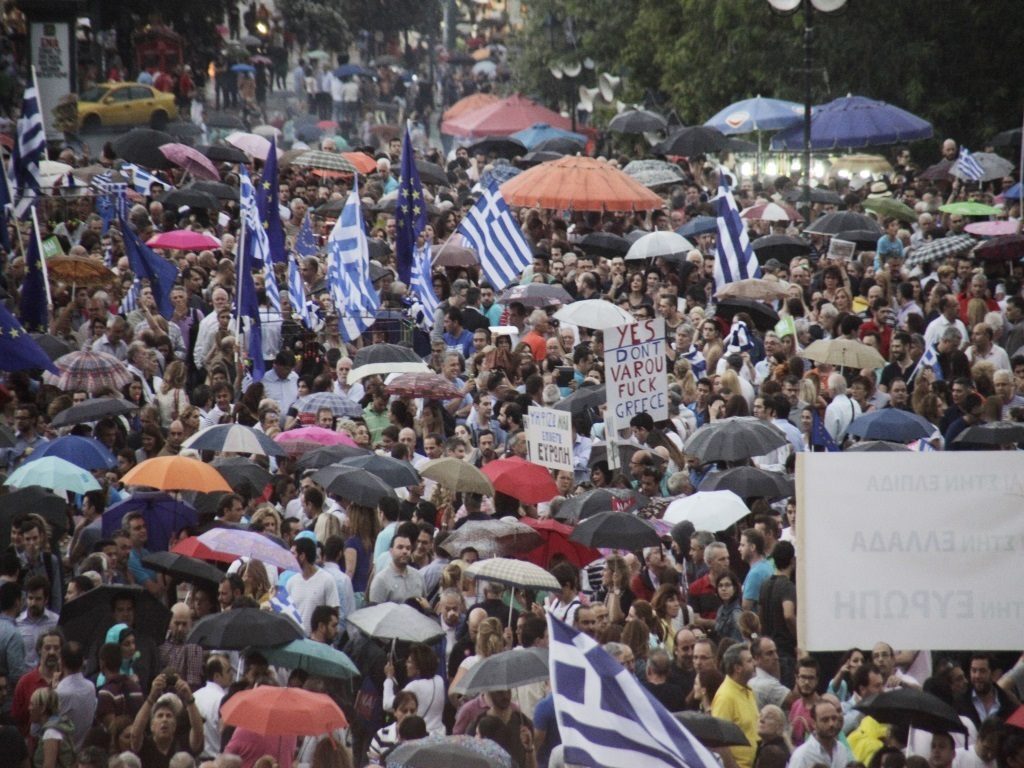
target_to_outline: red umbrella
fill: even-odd
[[[580,545],[568,539],[573,530],[572,526],[550,519],[535,519],[526,517],[520,520],[538,532],[544,538],[544,544],[517,557],[546,568],[554,555],[564,555],[575,567],[582,568],[602,556],[598,550]]]
[[[989,239],[974,249],[974,256],[978,259],[988,261],[1013,261],[1024,255],[1024,235],[1016,234],[1010,234]]]
[[[483,466],[482,471],[491,481],[496,491],[501,492],[516,499],[525,504],[535,504],[548,501],[558,494],[558,490],[548,470],[541,466],[524,460],[517,456],[493,461]]]
[[[442,131],[450,135],[477,138],[488,136],[506,136],[539,123],[545,123],[551,126],[565,130],[571,130],[571,123],[569,119],[516,93],[506,98],[472,111],[468,111],[442,123]]]
[[[310,692],[300,688],[263,686],[235,694],[223,707],[221,714],[224,723],[245,728],[265,736],[317,736],[331,733],[348,725],[346,718],[336,703],[326,694]]]
[[[206,234],[189,230],[174,230],[160,233],[147,241],[147,245],[154,248],[161,248],[192,251],[211,250],[220,248],[221,244],[217,238]]]
[[[194,148],[178,143],[168,143],[160,146],[159,150],[168,160],[184,169],[197,178],[219,181],[220,177],[219,173],[211,160]]]
[[[362,152],[350,151],[352,152],[342,152],[341,155],[353,165],[359,173],[366,174],[374,173],[377,168],[376,162],[374,158]]]
[[[170,551],[175,554],[191,557],[205,561],[216,562],[220,562],[230,564],[238,560],[237,556],[225,553],[215,551],[200,541],[197,537],[191,536],[182,540],[173,546]]]

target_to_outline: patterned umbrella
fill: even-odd
[[[119,390],[132,381],[132,376],[121,361],[109,354],[87,350],[72,352],[57,359],[54,364],[59,371],[58,375],[43,371],[44,382],[55,386],[64,391],[84,390],[90,394],[109,389]]]
[[[255,558],[283,570],[300,570],[295,556],[290,552],[262,534],[257,532],[230,528],[212,528],[198,537],[198,541],[216,552],[233,555],[238,558],[245,557]]]
[[[971,235],[959,235],[937,238],[929,243],[914,249],[911,254],[906,260],[905,264],[908,268],[962,254],[971,250],[977,242]]]
[[[186,440],[182,447],[199,451],[204,450],[229,453],[254,454],[270,456],[282,456],[286,452],[266,434],[255,429],[238,424],[225,424],[207,427]]]
[[[974,256],[978,259],[988,261],[1013,261],[1024,255],[1024,236],[1017,234],[1009,234],[997,237],[983,243],[974,250]]]
[[[631,161],[622,169],[625,173],[646,187],[651,188],[681,183],[684,178],[683,170],[677,165],[666,161],[648,159]]]
[[[746,209],[741,212],[741,217],[750,220],[758,220],[776,222],[782,222],[791,221],[798,222],[804,219],[796,210],[785,204],[772,202],[767,204],[756,205]]]
[[[323,170],[334,171],[344,173],[356,173],[357,169],[349,160],[339,154],[317,150],[310,150],[292,161],[292,166],[306,167]]]
[[[315,414],[322,409],[329,409],[335,417],[358,418],[362,417],[363,409],[358,403],[340,394],[329,392],[319,392],[307,396],[296,402],[293,406],[299,414]]]
[[[559,582],[545,569],[530,562],[506,558],[492,558],[479,561],[469,566],[466,572],[476,580],[494,581],[510,586],[527,589],[560,590]]]
[[[160,152],[169,160],[193,175],[194,177],[213,181],[220,181],[220,175],[211,160],[197,150],[184,144],[176,143],[170,143],[159,146]]]
[[[461,392],[447,379],[439,374],[432,372],[428,373],[408,373],[398,374],[386,384],[386,390],[389,394],[407,397],[418,397],[434,399],[449,399],[461,396]]]
[[[515,302],[521,303],[528,307],[535,308],[544,308],[550,306],[558,306],[571,303],[573,298],[559,285],[548,285],[537,283],[513,286],[502,293],[497,302],[503,304],[509,304]]]

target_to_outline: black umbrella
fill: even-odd
[[[446,186],[450,184],[447,174],[443,168],[436,164],[421,160],[416,160],[416,166],[421,182],[426,184]]]
[[[256,497],[261,495],[268,484],[274,479],[274,475],[248,458],[240,457],[228,457],[215,459],[212,464],[234,489],[240,490],[251,497]]]
[[[730,417],[706,425],[697,430],[687,441],[684,447],[685,454],[696,456],[702,463],[722,461],[737,461],[767,454],[778,448],[788,444],[787,436],[778,428],[765,421],[752,417]]]
[[[588,517],[580,522],[569,536],[570,540],[585,546],[597,548],[604,547],[636,551],[648,546],[658,546],[662,543],[659,534],[651,523],[632,514],[623,512],[605,511]]]
[[[347,199],[341,198],[334,200],[330,200],[314,209],[315,215],[324,218],[336,218],[340,217],[341,212],[347,202]]]
[[[209,146],[202,146],[197,148],[201,153],[214,162],[232,163],[236,164],[249,162],[244,152],[232,146],[214,145]]]
[[[999,133],[994,136],[989,143],[994,147],[1020,147],[1022,139],[1022,127],[1017,127]]]
[[[312,480],[325,489],[327,493],[339,496],[351,502],[372,508],[376,507],[382,498],[395,496],[394,490],[384,481],[368,471],[354,467],[339,465],[332,465],[321,469],[312,475]]]
[[[578,141],[567,137],[556,136],[545,140],[535,145],[532,149],[533,152],[550,152],[557,153],[561,155],[574,155],[580,152],[582,148]]]
[[[934,733],[954,731],[966,734],[966,729],[954,708],[935,695],[917,689],[909,688],[898,688],[894,690],[881,692],[857,704],[854,708],[872,717],[882,723],[907,726]]]
[[[882,233],[881,228],[873,219],[866,215],[847,211],[841,211],[826,214],[820,217],[809,225],[805,231],[808,233],[826,235],[837,235],[841,232],[857,230],[871,230],[876,232],[879,237]]]
[[[844,452],[892,452],[907,451],[911,450],[906,445],[880,440],[868,440],[858,442],[844,449]]]
[[[523,156],[528,153],[527,147],[520,141],[511,137],[489,137],[482,139],[469,146],[468,151],[472,154],[494,155],[498,157],[513,158]]]
[[[550,151],[540,151],[534,150],[517,159],[517,164],[525,166],[531,166],[559,159],[563,156],[563,153]]]
[[[568,304],[572,302],[573,298],[561,285],[553,284],[530,283],[526,285],[516,285],[505,290],[498,299],[498,303],[502,304],[519,303],[532,308],[543,308]]]
[[[66,499],[56,495],[50,491],[39,486],[29,486],[15,490],[12,490],[0,496],[0,549],[5,549],[10,543],[11,522],[28,511],[42,516],[52,528],[53,540],[58,540],[69,528]]]
[[[700,743],[709,748],[713,749],[732,746],[750,746],[750,742],[738,725],[731,721],[694,711],[672,713]]]
[[[149,637],[159,644],[164,641],[171,615],[170,610],[142,587],[122,585],[101,585],[64,604],[58,622],[64,633],[66,639],[80,642],[88,649],[93,641],[115,623],[112,611],[114,599],[126,596],[134,601],[134,618],[132,626],[138,633]]]
[[[570,395],[555,403],[554,408],[576,414],[582,413],[589,409],[595,409],[607,401],[607,392],[605,387],[601,385],[583,385]]]
[[[612,258],[618,256],[624,256],[629,250],[630,244],[628,240],[615,234],[603,232],[592,232],[583,237],[579,244],[587,254]]]
[[[195,209],[217,210],[220,206],[220,202],[212,194],[195,189],[184,188],[168,192],[158,199],[166,208],[175,209],[185,206]]]
[[[866,251],[875,251],[877,246],[880,235],[876,232],[869,229],[860,229],[856,230],[844,231],[834,235],[835,239],[851,242],[855,243],[855,249],[857,252]]]
[[[667,120],[659,114],[646,110],[626,110],[615,116],[608,124],[608,130],[612,132],[639,134],[659,131],[667,129]]]
[[[256,644],[260,646],[271,646],[282,645],[305,637],[303,629],[289,618],[283,615],[255,608],[237,608],[229,611],[204,617],[194,627],[186,641],[209,649],[240,650]]]
[[[743,466],[707,475],[697,490],[702,491],[731,490],[742,498],[761,497],[774,499],[791,496],[794,492],[794,483],[792,478],[782,473],[763,470],[755,467]]]
[[[191,582],[200,581],[217,586],[224,577],[225,573],[209,563],[195,558],[164,551],[152,553],[143,557],[141,561],[143,565],[155,571],[171,575],[183,581]]]
[[[574,523],[608,511],[623,513],[642,508],[648,504],[649,500],[635,491],[626,489],[598,488],[567,498],[559,508],[556,518],[560,520]],[[622,466],[628,466],[628,457]],[[633,452],[639,449],[633,446]]]
[[[752,154],[758,152],[758,145],[747,140],[734,137],[727,137],[726,145],[725,149],[732,152]]]
[[[811,250],[811,244],[797,236],[783,235],[768,235],[753,240],[751,245],[758,260],[762,265],[770,259],[775,259],[781,262],[787,263],[797,256],[810,254]]]
[[[750,299],[740,298],[721,299],[716,306],[716,315],[730,319],[738,313],[744,312],[749,315],[758,329],[764,331],[773,329],[779,321],[779,314],[770,306],[762,302]]]
[[[168,133],[147,128],[135,128],[120,136],[112,142],[112,147],[117,157],[129,162],[151,169],[167,169],[175,165],[160,152],[159,147],[169,143],[176,143],[175,138]]]
[[[810,188],[810,199],[811,203],[827,205],[842,205],[842,198],[836,191],[815,187]],[[786,201],[792,203],[800,203],[803,199],[803,186],[794,186],[785,192],[783,196]]]
[[[418,356],[412,348],[395,344],[376,344],[364,347],[357,351],[353,363],[353,369],[365,365],[391,363],[406,363],[411,362],[422,363],[422,359]]]
[[[221,200],[226,200],[239,201],[239,190],[236,188],[224,183],[210,180],[196,180],[183,189],[194,189],[211,195]]]
[[[343,459],[340,464],[368,471],[393,488],[400,488],[417,485],[421,482],[419,474],[409,462],[395,459],[388,456],[382,456],[374,454]]]
[[[371,452],[365,449],[354,446],[342,445],[335,445],[316,449],[305,454],[297,461],[296,468],[301,471],[309,469],[320,469],[340,462],[344,459],[369,456]]]
[[[119,397],[106,397],[91,399],[62,411],[55,416],[51,423],[54,428],[70,426],[77,424],[98,421],[104,417],[130,414],[139,407]]]
[[[969,427],[959,434],[954,441],[984,445],[1000,446],[1024,442],[1024,424],[1003,420]]]
[[[703,126],[694,126],[680,129],[655,146],[652,150],[654,154],[669,155],[682,155],[688,157],[715,153],[727,147],[727,137],[716,129]]]
[[[52,361],[75,350],[73,346],[59,338],[49,334],[33,333],[31,336]]]
[[[179,139],[194,139],[202,134],[202,128],[192,123],[180,122],[170,123],[166,128],[166,132]]]
[[[246,130],[245,122],[237,115],[223,112],[216,112],[206,116],[206,123],[208,127],[213,127],[227,129]]]

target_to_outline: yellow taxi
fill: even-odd
[[[177,113],[173,94],[160,91],[148,85],[135,82],[108,82],[88,89],[80,94],[78,100],[79,125],[85,129],[98,128],[102,126],[117,126],[148,125],[161,128]]]

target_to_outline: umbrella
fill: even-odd
[[[601,513],[610,511],[619,512],[627,512],[646,506],[648,500],[635,491],[628,489],[599,488],[590,490],[565,500],[559,509],[557,519],[573,523]],[[631,446],[634,452],[640,449],[636,446]]]
[[[386,641],[399,641],[413,643],[429,643],[443,635],[443,630],[437,621],[404,604],[385,603],[378,605],[360,609],[346,616],[346,622],[370,637]]]
[[[90,648],[93,641],[115,623],[112,613],[112,604],[115,598],[128,597],[134,601],[134,619],[132,626],[137,632],[150,638],[158,644],[164,642],[171,614],[169,609],[142,587],[123,585],[101,585],[64,604],[60,613],[58,625],[64,632],[65,640],[75,640]]]
[[[318,49],[313,51],[306,53],[306,57],[312,59],[330,59],[330,54],[322,50]]]
[[[441,131],[450,135],[477,138],[488,136],[507,136],[539,123],[544,123],[567,131],[571,125],[569,120],[529,99],[517,94],[508,97],[442,121]]]
[[[583,149],[587,142],[587,136],[582,134],[554,127],[546,123],[538,123],[515,133],[510,137],[517,140],[531,150],[549,142],[557,142],[560,146],[564,144],[570,150],[560,154],[574,154]]]
[[[548,469],[517,457],[511,457],[487,463],[482,469],[483,474],[489,478],[496,492],[501,492],[516,499],[525,504],[535,504],[548,501],[559,493]]]
[[[238,63],[231,66],[231,71],[238,73],[255,73],[256,69],[251,65],[243,63]],[[256,42],[250,43],[253,45],[259,45],[258,39]]]
[[[715,314],[720,317],[731,318],[741,312],[749,314],[755,325],[761,331],[773,329],[779,320],[778,313],[770,306],[762,302],[744,298],[730,298],[717,301]]]
[[[951,175],[966,181],[976,181],[985,182],[1000,179],[1011,174],[1014,168],[1013,163],[994,153],[982,152],[973,152],[970,157],[982,168],[982,175],[980,179],[976,179],[962,170],[960,161],[955,162],[951,169]]]
[[[51,423],[52,428],[60,428],[77,424],[98,421],[104,417],[128,414],[136,410],[139,406],[117,397],[91,399],[62,411],[55,416]]]
[[[211,160],[194,148],[178,143],[170,143],[159,146],[159,150],[168,160],[182,168],[197,178],[215,181],[220,181],[220,175],[216,168]]]
[[[610,132],[635,134],[652,133],[667,129],[668,121],[662,115],[643,109],[635,109],[633,110],[626,110],[618,114],[609,121],[607,128]]]
[[[846,241],[854,243],[856,252],[865,251],[875,251],[878,243],[879,235],[872,230],[852,230],[838,233],[834,236],[836,240]]]
[[[447,186],[450,184],[446,171],[439,165],[422,160],[416,159],[416,166],[421,182],[432,185]]]
[[[125,486],[134,485],[169,491],[181,491],[188,490],[206,493],[217,491],[232,492],[231,488],[213,467],[195,459],[181,456],[158,456],[138,464],[122,477],[122,482]]]
[[[221,457],[214,460],[212,464],[236,492],[240,491],[251,498],[257,498],[262,495],[267,485],[273,481],[274,475],[248,458],[242,457]]]
[[[662,207],[663,199],[617,168],[593,158],[578,156],[567,156],[555,161],[535,166],[501,186],[502,194],[509,205],[580,211],[619,211],[650,210]]]
[[[879,440],[902,443],[907,443],[920,439],[927,439],[936,431],[935,426],[922,417],[913,413],[894,408],[886,408],[865,414],[854,419],[847,429],[848,434],[864,439]]]
[[[841,196],[836,192],[832,190],[816,187],[811,187],[809,191],[811,203],[817,203],[825,205],[841,205],[843,201]],[[784,193],[783,197],[787,202],[794,203],[803,201],[803,188],[799,186],[795,186]],[[882,158],[878,158],[882,160],[887,167],[889,163]],[[847,160],[855,156],[849,156],[842,160]],[[891,173],[891,166],[889,170]]]
[[[209,649],[232,650],[242,650],[253,645],[254,639],[265,645],[282,645],[304,637],[303,629],[291,619],[282,614],[255,608],[233,608],[232,610],[204,617],[196,623],[186,641]]]
[[[966,225],[964,229],[968,233],[982,237],[991,238],[1002,236],[1014,235],[1018,233],[1018,222],[1010,220],[989,220],[985,221],[972,222]]]
[[[263,137],[252,133],[238,131],[229,135],[223,140],[252,157],[264,161],[267,159],[271,146],[270,141]]]
[[[732,746],[750,746],[750,742],[738,725],[729,720],[715,717],[701,712],[691,711],[672,713],[698,741],[706,747],[713,749]]]
[[[883,234],[882,229],[876,221],[867,215],[844,211],[824,214],[806,227],[805,232],[813,234],[828,235],[836,235],[842,232],[864,229],[876,231],[879,237]]]
[[[1009,200],[1021,200],[1021,184],[1019,183],[1014,184],[1007,190],[1002,193],[1002,198]]]
[[[349,152],[342,152],[341,155],[353,165],[358,173],[367,174],[375,172],[377,167],[374,158],[362,152],[353,151]]]
[[[703,126],[682,127],[652,148],[653,154],[670,155],[679,155],[690,157],[715,153],[725,148],[727,141],[722,132],[716,129]]]
[[[545,569],[526,561],[513,559],[496,557],[478,561],[467,568],[466,573],[478,580],[492,581],[518,588],[529,589],[551,590],[558,591],[560,586],[555,578]]]
[[[352,466],[334,464],[320,469],[312,476],[312,480],[323,488],[327,493],[339,496],[351,502],[373,508],[385,497],[394,497],[395,493],[391,484],[367,470]],[[403,485],[416,485],[417,480]]]
[[[804,219],[796,210],[785,204],[772,202],[764,204],[757,205],[744,209],[741,213],[741,218],[774,222],[800,222]]]
[[[455,558],[465,549],[475,549],[481,558],[510,556],[533,549],[542,544],[541,535],[527,525],[516,520],[506,519],[468,521],[452,532],[439,546]]]
[[[74,347],[70,344],[50,334],[34,333],[30,336],[40,347],[51,360],[55,360],[64,355],[74,351]]]
[[[512,158],[524,155],[528,152],[527,144],[513,136],[487,136],[477,141],[468,147],[470,154],[494,155],[498,157]]]
[[[905,266],[909,268],[930,262],[936,261],[966,253],[974,247],[977,242],[972,236],[964,234],[937,238],[913,250],[905,261]]]
[[[305,452],[329,445],[344,445],[355,446],[354,442],[348,435],[328,430],[315,426],[307,426],[281,432],[274,436],[274,440],[285,449],[286,454],[293,457],[300,456]]]
[[[210,159],[216,162],[220,162],[236,164],[249,162],[243,150],[230,146],[213,145],[211,146],[200,146],[196,148]],[[233,125],[228,127],[241,127],[240,123],[238,126]]]
[[[47,456],[56,456],[86,470],[113,469],[116,465],[116,459],[107,447],[102,443],[94,438],[89,438],[73,435],[66,435],[51,441],[33,451],[26,461],[28,463]]]
[[[483,768],[512,768],[512,760],[508,752],[491,739],[482,739],[464,735],[436,735],[403,743],[386,756],[386,768]]]
[[[939,162],[929,167],[917,175],[917,178],[930,181],[940,181],[949,182],[951,176],[951,172],[955,161],[944,159]]]
[[[318,392],[307,396],[295,402],[293,406],[299,414],[316,414],[322,409],[329,409],[334,417],[357,418],[363,418],[363,409],[358,403],[345,396],[332,392]]]
[[[353,361],[353,370],[365,365],[383,363],[400,363],[409,362],[422,363],[421,359],[411,347],[394,344],[376,344],[358,349]]]
[[[711,491],[728,490],[743,498],[761,497],[775,499],[789,496],[794,493],[794,482],[792,478],[782,473],[769,471],[750,466],[741,466],[710,474],[699,485],[699,491]]]
[[[261,533],[239,529],[227,528],[212,528],[198,537],[198,541],[216,552],[234,555],[238,558],[248,557],[257,559],[282,570],[300,571],[300,567],[294,555],[288,550]]]
[[[697,216],[687,222],[687,223],[675,230],[676,233],[686,238],[694,237],[701,234],[716,233],[718,225],[716,217],[710,216]]]
[[[147,128],[135,128],[126,133],[121,135],[112,142],[112,147],[116,156],[126,161],[151,169],[168,169],[173,165],[159,149],[162,145],[175,143],[174,137],[167,133]]]
[[[582,413],[589,409],[595,409],[607,402],[607,391],[604,385],[583,385],[570,395],[555,403],[554,408],[576,414]]]
[[[201,560],[171,552],[162,551],[148,554],[142,557],[141,561],[144,566],[152,570],[170,575],[180,580],[193,583],[199,581],[209,584],[218,585],[225,575],[221,570]]]
[[[253,128],[251,132],[256,135],[269,139],[280,140],[282,133],[280,129],[271,125],[260,125]]]
[[[178,250],[190,250],[194,251],[219,249],[222,243],[216,238],[208,234],[186,230],[173,230],[160,233],[148,240],[146,244],[152,248],[162,248]],[[207,194],[211,194],[202,190],[198,190]]]
[[[605,299],[588,299],[570,303],[558,309],[554,314],[554,318],[561,322],[592,329],[603,330],[624,325],[632,325],[636,323],[636,319],[632,314],[615,304]]]
[[[476,493],[487,496],[493,496],[494,490],[492,483],[479,469],[464,461],[449,457],[445,457],[426,462],[420,468],[420,475],[424,478],[433,480],[454,492],[465,492]]]
[[[762,456],[789,443],[783,431],[769,423],[753,417],[730,417],[706,425],[698,429],[685,443],[684,452],[689,455],[694,455],[703,463],[744,460],[754,456]]]
[[[545,308],[549,306],[558,306],[572,303],[573,298],[560,284],[554,284],[530,283],[525,285],[515,285],[505,290],[497,300],[500,304],[520,303],[527,307],[536,308]]]
[[[880,368],[885,366],[887,362],[876,349],[859,341],[840,338],[828,340],[819,340],[812,343],[800,353],[802,357],[817,362],[848,368]]]
[[[119,390],[132,381],[132,376],[121,361],[109,354],[87,350],[81,350],[72,352],[55,360],[54,364],[59,372],[58,376],[44,370],[43,377],[44,382],[55,386],[64,391],[83,390],[91,394],[98,391],[108,389]]]
[[[463,396],[461,391],[452,384],[447,378],[436,373],[408,373],[398,374],[386,382],[385,389],[390,394],[405,397],[419,397],[433,399],[450,399]]]
[[[284,455],[284,450],[265,433],[239,424],[213,425],[201,430],[186,440],[181,447],[201,451],[205,450],[218,452],[280,456]]]
[[[761,265],[773,258],[782,262],[788,263],[791,259],[799,255],[805,255],[811,253],[811,244],[799,237],[787,235],[768,235],[752,241],[752,248]]]
[[[577,525],[569,539],[585,546],[597,548],[609,548],[636,551],[648,546],[661,546],[661,540],[657,531],[651,523],[627,512],[604,511],[586,518]]]
[[[727,283],[715,293],[715,298],[740,298],[761,301],[771,301],[786,298],[789,290],[779,282],[762,278],[748,278]]]
[[[911,208],[903,203],[891,198],[869,198],[863,201],[862,206],[867,210],[875,212],[882,217],[892,217],[904,222],[912,223],[916,222],[917,216]]]
[[[986,261],[1015,261],[1024,255],[1024,236],[1017,234],[1011,234],[993,238],[983,243],[974,250],[973,255],[978,259]]]
[[[856,704],[854,708],[874,718],[882,723],[907,726],[934,733],[954,731],[966,734],[966,729],[954,708],[933,694],[913,688],[898,688],[893,690],[884,691]]]
[[[563,156],[564,153],[555,152],[550,150],[539,151],[535,150],[522,157],[517,159],[517,163],[524,166],[532,166],[556,160]]]
[[[738,101],[724,108],[706,121],[704,125],[718,130],[727,135],[784,129],[801,122],[804,108],[802,104],[777,99],[758,97]]]
[[[675,500],[668,506],[662,518],[664,522],[674,524],[685,520],[691,522],[696,530],[723,531],[750,513],[750,511],[739,496],[728,490],[721,491],[700,491],[692,495]]]
[[[291,161],[293,166],[304,167],[341,173],[357,173],[356,168],[352,163],[340,154],[318,150],[310,150]]]
[[[38,486],[56,491],[79,493],[83,494],[87,492],[101,489],[99,484],[90,472],[58,456],[47,456],[31,461],[27,461],[13,471],[3,483],[7,486],[21,488],[32,486]]]
[[[457,101],[443,113],[442,119],[446,122],[455,118],[462,114],[476,110],[480,108],[494,103],[500,100],[499,96],[489,93],[482,93],[478,92]],[[448,59],[451,63],[455,57],[452,57]],[[442,131],[447,132],[442,125]]]
[[[220,202],[215,196],[196,188],[184,188],[167,192],[158,199],[167,209],[175,209],[186,206],[193,209],[216,210],[220,207]]]
[[[684,176],[682,169],[676,164],[654,159],[633,160],[623,168],[623,172],[633,178],[644,186],[650,188],[682,183]]]
[[[51,281],[76,285],[82,287],[109,286],[117,280],[117,275],[100,261],[84,256],[72,256],[58,255],[47,258],[47,266],[48,276]]]
[[[12,490],[0,496],[0,544],[5,549],[10,543],[10,533],[14,519],[19,518],[28,510],[43,517],[51,527],[56,541],[69,529],[69,519],[67,507],[67,500],[39,486],[29,486],[29,487]]]
[[[392,488],[402,488],[420,484],[421,480],[418,472],[409,462],[396,459],[389,456],[382,456],[375,454],[348,458],[342,460],[341,465],[353,467],[367,471]]]
[[[636,240],[629,248],[625,257],[626,261],[660,258],[670,261],[684,261],[687,254],[695,247],[687,239],[676,232],[658,231],[645,234]]]
[[[360,671],[346,654],[327,644],[306,639],[292,641],[284,645],[273,647],[257,646],[257,650],[271,664],[291,669],[299,669],[307,671],[312,675],[331,678],[351,678],[359,675]]]
[[[999,446],[1024,442],[1024,424],[1002,420],[969,427],[959,434],[954,442],[963,442]]]
[[[902,109],[886,103],[857,96],[847,95],[812,110],[810,143],[813,150],[865,147],[905,142],[932,137],[933,131],[930,123]],[[802,149],[804,145],[803,136],[803,124],[797,124],[776,134],[771,141],[772,150]]]
[[[970,201],[946,204],[939,207],[939,211],[946,213],[965,216],[994,216],[1002,213],[1001,209],[981,203]]]
[[[184,538],[170,549],[171,553],[183,555],[210,562],[217,562],[230,565],[235,562],[238,558],[233,555],[213,551],[194,536]]]
[[[549,677],[547,648],[534,647],[532,648],[518,648],[498,653],[483,659],[471,668],[459,683],[458,691],[469,697],[483,692],[508,690],[533,682],[546,681]]]
[[[906,451],[910,450],[907,445],[878,440],[869,440],[867,441],[860,441],[844,449],[844,452],[891,452]]]
[[[610,257],[623,256],[630,250],[630,243],[624,238],[611,233],[601,232],[593,232],[584,236],[579,244],[585,252],[592,255]]]
[[[542,538],[541,545],[520,555],[523,560],[543,568],[549,567],[554,558],[562,558],[581,569],[592,562],[601,558],[601,553],[593,548],[585,546],[571,539],[572,526],[554,519],[537,519],[526,517],[522,521],[537,532]]]
[[[455,267],[471,267],[479,264],[479,257],[475,251],[470,248],[448,242],[444,244],[436,244],[431,247],[432,262],[434,266]]]
[[[369,455],[372,451],[355,446],[341,444],[318,448],[303,454],[296,463],[296,468],[301,471],[309,469],[319,469],[339,462],[343,459],[351,457]]]

